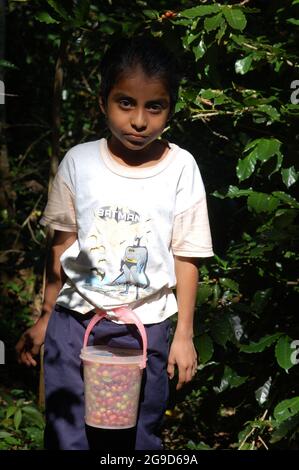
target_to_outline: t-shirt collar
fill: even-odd
[[[120,176],[130,178],[146,178],[154,176],[160,173],[167,168],[174,158],[179,148],[176,144],[168,143],[169,149],[165,157],[156,164],[151,166],[138,168],[139,167],[133,167],[125,166],[120,164],[112,157],[108,147],[107,141],[104,137],[100,141],[100,153],[101,157],[105,164],[108,169],[114,173]]]

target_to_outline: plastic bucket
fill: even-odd
[[[107,316],[106,312],[98,309],[87,327],[84,338],[83,347],[80,354],[83,364],[85,399],[85,421],[87,425],[100,428],[111,429],[121,429],[130,428],[136,425],[141,383],[143,370],[146,366],[147,338],[143,324],[132,310],[126,307],[122,307],[114,310],[120,320],[130,323],[135,323],[141,335],[144,350],[134,349],[120,349],[102,345],[96,346],[87,346],[88,337],[95,324]]]
[[[140,392],[142,373],[140,366],[142,359],[142,350],[117,349],[104,346],[89,346],[82,349],[80,357],[83,361],[84,371],[85,403],[85,421],[87,425],[94,427],[110,429],[121,429],[134,427],[136,424]]]

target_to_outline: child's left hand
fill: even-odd
[[[191,381],[196,372],[197,368],[197,354],[194,346],[193,339],[175,335],[173,341],[171,345],[170,351],[168,359],[168,365],[167,370],[169,378],[172,379],[174,376],[174,371],[175,365],[177,365],[179,374],[178,379],[178,383],[176,389],[178,390],[186,383]]]

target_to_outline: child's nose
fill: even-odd
[[[134,113],[131,116],[131,126],[135,129],[139,131],[145,130],[147,126],[147,122],[146,115],[142,109],[136,109]]]

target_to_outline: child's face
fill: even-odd
[[[108,125],[112,134],[112,139],[116,143],[121,145],[125,150],[136,151],[149,150],[150,145],[160,136],[166,124],[169,115],[170,107],[170,96],[162,80],[158,78],[148,77],[139,67],[119,80],[112,89],[108,97],[106,108],[100,100],[100,105],[102,110],[106,116]]]

